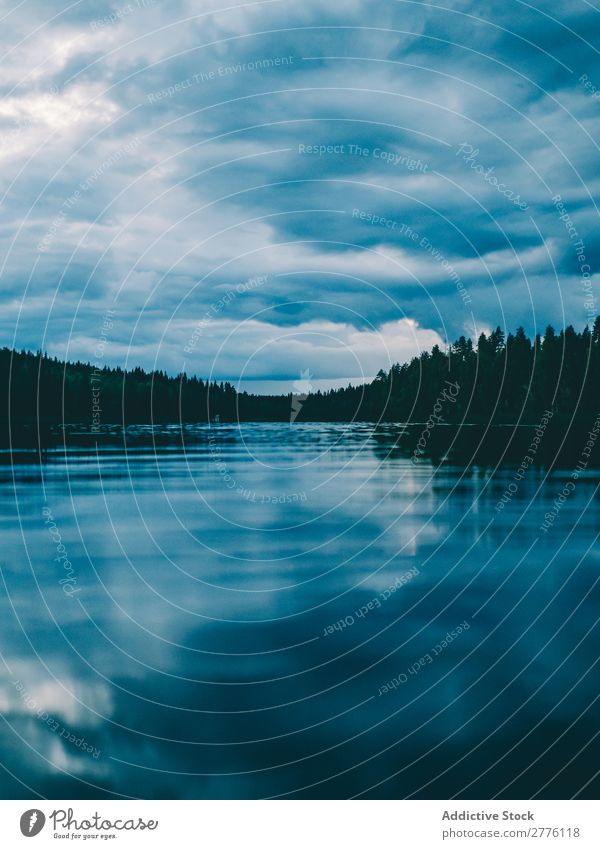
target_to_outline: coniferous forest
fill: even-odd
[[[537,424],[547,410],[552,412],[554,426],[595,419],[600,358],[600,318],[579,333],[571,325],[557,333],[551,326],[531,340],[522,328],[506,336],[500,328],[473,341],[462,336],[445,352],[437,346],[404,364],[394,365],[387,373],[381,370],[372,383],[299,396],[287,395],[268,396],[238,393],[230,382],[210,382],[188,375],[169,376],[162,371],[146,372],[140,368],[128,371],[107,367],[99,369],[83,362],[65,363],[41,353],[17,352],[5,348],[0,351],[0,385],[4,403],[3,442],[7,445],[9,417],[12,425],[11,443],[16,444],[29,430],[74,423],[91,428],[100,425],[255,421],[306,422],[315,421],[426,422],[446,387],[452,387],[437,421],[447,424]]]

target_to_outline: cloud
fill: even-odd
[[[269,283],[231,302],[215,324],[219,340],[232,323],[242,322],[220,374],[241,375],[263,332],[266,354],[252,354],[252,379],[297,375],[296,360],[271,341],[281,331],[307,369],[318,363],[320,378],[333,381],[359,374],[342,349],[373,374],[386,363],[386,352],[373,342],[373,357],[362,349],[367,333],[381,334],[398,360],[411,355],[390,329],[415,321],[420,341],[455,338],[467,326],[583,324],[588,320],[575,247],[551,199],[560,194],[584,244],[594,274],[600,250],[597,222],[600,56],[594,48],[600,17],[594,9],[571,1],[553,15],[541,9],[456,0],[444,8],[429,3],[376,6],[363,0],[342,4],[263,2],[231,8],[217,2],[44,3],[32,0],[7,14],[0,42],[4,55],[0,77],[0,188],[7,226],[0,228],[4,342],[81,356],[92,349],[103,308],[116,308],[114,358],[178,369],[181,335],[230,287],[259,274]],[[341,348],[324,356],[323,339],[315,332],[292,342],[291,332],[332,325]],[[215,353],[209,344],[189,367],[201,373],[209,367]]]
[[[148,368],[157,368],[157,362],[173,373],[186,370],[220,380],[230,380],[251,391],[258,381],[269,381],[282,392],[289,392],[302,373],[308,371],[314,384],[359,382],[396,363],[409,360],[436,345],[443,346],[444,341],[436,332],[420,327],[416,321],[408,318],[387,322],[377,327],[364,327],[360,329],[348,321],[315,320],[276,324],[273,315],[237,321],[207,314],[199,322],[179,317],[165,325],[161,317],[151,312],[136,328],[128,345],[119,341],[123,322],[118,317],[102,353],[102,362],[141,361]],[[92,361],[96,358],[98,338],[72,333],[69,345],[69,356]],[[51,353],[64,356],[64,349],[59,347]]]

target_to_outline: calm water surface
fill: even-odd
[[[118,450],[50,452],[45,462],[0,466],[2,533],[0,601],[1,796],[6,797],[94,798],[421,797],[597,797],[598,793],[598,551],[594,546],[599,524],[598,472],[585,471],[563,500],[549,531],[539,529],[572,473],[531,468],[499,511],[495,507],[514,479],[514,468],[436,466],[391,452],[387,435],[368,425],[225,425],[196,428],[194,445],[178,451],[176,436],[153,447],[151,430],[126,453]]]

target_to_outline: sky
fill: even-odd
[[[596,313],[600,243],[597,205],[600,172],[600,13],[589,0],[415,2],[411,0],[266,0],[237,4],[230,0],[132,0],[128,2],[8,1],[0,12],[0,188],[4,215],[0,227],[0,344],[93,363],[191,372],[259,391],[293,391],[294,382],[319,388],[364,380],[429,348],[500,327],[543,333],[547,324],[585,326]]]

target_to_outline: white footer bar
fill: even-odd
[[[406,849],[434,849],[438,847],[537,847],[600,849],[600,804],[592,801],[472,801],[459,803],[440,801],[25,801],[0,801],[0,847],[70,845],[161,846],[167,849],[205,849],[330,849],[365,849],[378,846]]]

